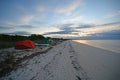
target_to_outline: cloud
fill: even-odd
[[[32,9],[34,10],[30,12],[29,10],[28,12],[28,9],[23,8],[22,12],[25,13],[21,15],[23,16],[20,18],[20,22],[23,24],[33,23],[37,21],[41,22],[40,21],[40,18],[42,21],[42,18],[45,18],[47,13],[48,13],[48,10],[45,6],[35,5],[36,6]]]
[[[29,23],[34,17],[33,15],[26,15],[22,17],[21,22],[25,24]]]
[[[74,27],[71,27],[75,24],[71,24],[67,23],[69,24],[64,24],[58,25],[60,30],[69,30],[69,31],[74,29]]]
[[[77,29],[76,31],[74,27],[69,27],[73,25],[74,24],[62,24],[60,25],[59,26],[59,30],[61,31],[49,32],[42,34],[44,35],[57,34],[72,34],[73,32],[77,32]]]
[[[34,8],[34,11],[28,13],[28,12],[26,12],[27,10],[25,11],[24,9],[24,12],[25,14],[24,13],[20,21],[22,22],[22,24],[27,24],[31,22],[38,20],[37,21],[40,20],[40,18],[44,17],[47,11],[46,7],[39,5]],[[37,19],[39,19],[37,20]]]
[[[97,33],[100,35],[110,35],[108,36],[115,35],[119,35],[120,38],[120,30],[114,30],[110,31],[101,33]]]
[[[75,31],[73,27],[68,27],[70,26],[66,27],[62,27],[59,29],[66,31]]]
[[[78,28],[77,26],[76,29],[80,29],[87,28],[95,27],[97,25],[93,24],[80,24]]]
[[[106,18],[111,18],[115,17],[120,16],[120,11],[118,11],[115,13],[109,14],[104,17]]]
[[[56,10],[56,13],[60,14],[71,15],[73,11],[77,9],[82,3],[82,0],[74,0],[71,4],[67,6]]]
[[[114,40],[118,39],[116,40],[120,39],[120,30],[113,30],[111,31],[103,32],[89,35],[85,36],[78,36],[78,34],[74,35],[73,33],[73,36],[71,36],[72,34],[65,36],[62,37],[72,39],[77,39],[90,40],[103,40],[107,39],[111,40],[114,39]],[[60,38],[60,35],[59,36]]]
[[[73,32],[77,32],[77,30],[72,29],[74,28],[69,27],[67,28],[61,28],[61,30],[60,31],[50,32],[45,33],[42,35],[46,35],[57,34],[72,34]]]
[[[109,31],[100,33],[92,34],[88,36],[81,37],[78,39],[120,39],[120,30],[111,30],[113,31]]]
[[[5,34],[17,35],[30,35],[32,33],[25,31],[16,31],[11,33],[7,33]]]
[[[6,23],[2,25],[0,25],[0,29],[4,31],[5,30],[10,30],[23,29],[29,29],[36,28],[36,26],[30,25],[23,25],[10,23]]]
[[[16,26],[12,23],[6,22],[2,24],[1,23],[0,28],[1,30],[5,30],[14,29]]]
[[[70,31],[59,31],[55,32],[49,32],[42,35],[45,35],[56,34],[70,34],[72,32]]]
[[[90,28],[98,26],[97,25],[90,23],[67,23],[65,24],[60,24],[56,25],[58,26],[60,30],[72,30],[72,31],[76,29],[77,31],[77,29],[81,29]]]
[[[72,23],[70,24],[79,23],[83,18],[83,16],[77,16],[79,17],[75,17],[70,19],[64,19],[61,23],[63,24],[67,24],[70,23],[68,24]]]
[[[38,12],[45,12],[46,10],[47,9],[43,6],[37,6],[37,8],[36,8]]]
[[[6,29],[10,29],[12,28],[7,26],[1,25],[0,24],[0,29],[3,29],[1,30]]]
[[[27,24],[28,23],[34,18],[34,14],[32,14],[36,11],[32,11],[31,13],[30,9],[29,11],[30,7],[28,8],[22,5],[18,5],[16,8],[18,9],[20,15],[19,16],[19,22],[23,24]]]
[[[94,40],[98,40],[111,39],[109,40],[116,39],[120,39],[120,30],[113,30],[111,31],[110,31],[99,33],[89,35],[85,36],[79,36],[77,32],[77,34],[70,34],[64,35],[66,34],[62,35],[63,38],[76,39],[83,39]],[[58,35],[56,36],[58,37],[62,37],[60,35],[62,34]]]
[[[120,29],[119,26],[120,28],[120,23],[118,22],[114,23],[111,23],[98,25],[92,24],[79,24],[78,26],[74,27],[72,27],[76,24],[63,24],[59,25],[59,30],[61,31],[47,32],[42,35],[45,35],[52,36],[50,35],[55,36],[57,35],[58,38],[58,36],[61,37],[66,37],[66,39],[68,35],[69,39],[71,35],[71,38],[75,38],[86,39],[101,39],[105,38],[105,37],[110,39],[111,36],[111,38],[115,38],[119,37],[120,33]],[[107,37],[108,36],[110,37]]]
[[[22,28],[26,28],[30,29],[31,28],[35,28],[35,26],[29,25],[16,25],[17,27]]]
[[[105,26],[116,25],[120,25],[120,22],[114,22],[112,23],[108,23],[100,25],[97,26]]]

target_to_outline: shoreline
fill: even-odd
[[[83,79],[92,80],[109,80],[120,79],[119,75],[120,73],[118,70],[120,66],[119,63],[120,58],[120,54],[109,51],[94,47],[75,42],[74,42],[70,40],[62,42],[62,43],[55,46],[47,52],[45,53],[47,54],[41,54],[33,57],[22,62],[21,61],[21,65],[25,65],[24,66],[13,71],[8,75],[1,78],[2,80],[6,79],[5,80],[13,79],[11,80],[32,80],[30,79],[37,80],[47,80],[45,79],[54,80],[74,80],[78,79],[85,80]]]
[[[91,45],[78,42],[74,41],[73,39],[73,42],[76,42],[76,43],[88,46],[95,48],[96,48],[107,51],[114,53],[120,54],[120,52],[107,49],[100,47]]]
[[[99,48],[107,50],[118,53],[120,53],[120,48],[119,50],[120,44],[119,45],[120,41],[120,40],[73,40],[73,41],[85,44]]]

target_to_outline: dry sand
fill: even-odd
[[[0,80],[120,80],[120,59],[120,54],[94,47],[86,45],[71,41],[66,41],[62,43],[53,47],[53,49],[52,49],[45,54],[41,54],[36,56],[31,59],[26,60],[21,63],[22,66],[17,69],[13,71],[8,75],[4,77],[0,78]]]

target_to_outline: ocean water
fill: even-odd
[[[85,44],[96,47],[100,48],[111,51],[115,52],[120,53],[120,40],[74,40],[74,41]]]

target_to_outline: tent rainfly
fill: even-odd
[[[25,41],[20,41],[15,44],[15,49],[30,49],[35,48],[35,42],[34,42],[30,40],[23,40]]]

